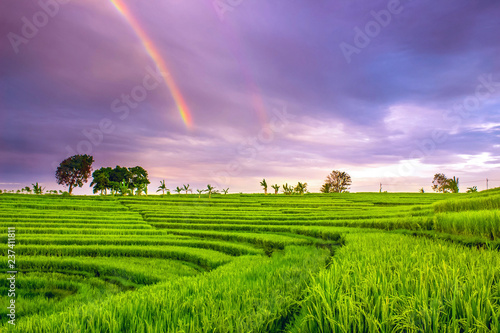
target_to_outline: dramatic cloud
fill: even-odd
[[[282,0],[211,1],[115,1],[126,5],[136,24],[109,1],[87,0],[42,0],[38,2],[14,1],[0,3],[0,188],[14,188],[37,181],[55,189],[55,165],[72,153],[92,153],[97,166],[145,166],[155,183],[164,178],[171,188],[186,182],[197,188],[209,183],[236,191],[259,191],[259,179],[268,178],[270,183],[307,181],[316,192],[327,173],[334,169],[348,170],[354,178],[354,191],[377,190],[382,181],[388,190],[414,190],[429,186],[434,173],[443,172],[484,188],[484,179],[491,178],[490,186],[500,186],[500,126],[500,47],[497,34],[500,29],[500,4],[495,0],[441,2],[404,0],[293,2]],[[185,100],[193,119],[193,127],[185,126],[170,88],[157,72],[152,45],[168,68],[169,74]]]

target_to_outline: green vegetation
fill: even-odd
[[[283,186],[283,195],[245,194],[217,195],[212,185],[191,195],[189,184],[177,189],[180,195],[130,196],[87,196],[29,195],[2,193],[0,197],[0,242],[8,244],[7,228],[16,227],[16,325],[12,328],[6,317],[9,297],[0,300],[1,331],[32,332],[397,332],[470,332],[498,332],[500,307],[500,192],[496,190],[474,193],[346,193],[347,188],[333,184],[326,195],[307,193],[307,183]],[[0,293],[7,295],[9,287],[6,273],[1,273]],[[121,192],[116,187],[98,188],[98,192]],[[168,191],[163,180],[157,190],[162,194]],[[7,268],[7,253],[4,249],[1,262]],[[132,190],[129,178],[122,191]],[[280,186],[270,186],[278,193]]]

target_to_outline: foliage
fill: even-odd
[[[323,184],[320,190],[321,193],[330,193],[332,188],[331,184],[327,182],[328,183]]]
[[[45,189],[45,188],[38,184],[38,182],[34,184],[32,184],[34,194],[38,195],[42,195]]]
[[[264,178],[260,183],[260,184],[263,188],[265,193],[266,196],[267,194],[268,186],[266,181]]]
[[[471,186],[473,187],[468,187],[467,189],[467,193],[474,193],[478,192],[477,186]]]
[[[185,183],[183,186],[183,190],[184,190],[186,195],[187,195],[189,190],[190,190],[190,185],[188,184],[186,185]]]
[[[225,188],[227,189],[222,189],[222,192],[225,194],[223,195],[227,195],[229,190],[229,188]]]
[[[271,186],[275,191],[275,195],[277,195],[280,189],[280,186],[277,184]]]
[[[161,180],[163,181],[160,181],[160,185],[157,190],[157,194],[160,191],[162,191],[163,196],[164,195],[166,190],[168,194],[169,192],[170,194],[170,190],[166,187],[166,183],[165,180]]]
[[[445,189],[452,193],[459,193],[459,179],[454,176],[452,179],[448,179],[445,186]]]
[[[288,185],[288,183],[287,183],[283,185],[282,184],[283,191],[285,195],[292,195],[294,191],[294,187],[292,185]]]
[[[149,179],[148,178],[148,173],[143,167],[137,166],[135,167],[129,168],[130,174],[130,184],[129,186],[131,190],[132,190],[136,189],[139,193],[145,192],[143,193],[147,194],[147,187],[150,183]]]
[[[350,175],[343,171],[333,170],[327,177],[323,186],[321,190],[324,193],[340,193],[347,192],[348,188],[351,186],[352,182]]]
[[[207,189],[204,191],[208,192],[209,196],[210,199],[211,197],[211,196],[214,192],[215,194],[215,187],[212,187],[209,183],[207,186]]]
[[[118,193],[121,195],[128,195],[132,194],[132,190],[130,188],[130,183],[127,183],[126,180],[122,180],[122,181],[119,185],[118,189]]]
[[[448,179],[443,173],[439,173],[434,175],[434,178],[432,184],[432,188],[435,192],[442,193],[446,193],[450,191],[447,187],[448,183]]]
[[[298,183],[294,189],[294,192],[300,195],[302,195],[307,192],[307,188],[308,184],[307,183],[303,183],[299,182]]]
[[[110,176],[113,171],[113,169],[109,167],[105,168],[103,167],[99,169],[94,171],[92,175],[93,179],[93,180],[90,185],[92,187],[93,185],[93,193],[101,192],[101,196],[103,193],[107,195],[107,190],[111,188]]]
[[[82,187],[84,183],[86,183],[92,172],[92,165],[94,161],[94,157],[87,155],[75,155],[64,160],[57,169],[56,173],[56,177],[58,184],[65,185],[69,187],[68,192],[71,195],[74,187]]]

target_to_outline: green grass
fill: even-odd
[[[418,332],[498,332],[500,328],[499,322],[500,304],[500,254],[496,252],[468,249],[430,240],[411,238],[407,236],[372,233],[347,235],[347,246],[337,251],[328,270],[321,271],[312,281],[308,288],[308,296],[302,304],[302,311],[292,326],[292,332],[391,332],[395,331]]]
[[[470,194],[368,193],[291,196],[252,194],[202,196],[188,195],[125,197],[102,196],[73,197],[0,194],[0,243],[7,244],[7,227],[16,227],[16,263],[18,271],[18,301],[16,328],[9,327],[3,315],[0,331],[35,332],[375,332],[467,332],[498,332],[499,307],[499,193],[494,190]],[[5,274],[0,275],[2,296],[7,295]],[[0,315],[5,314],[8,297],[2,297]],[[5,268],[7,248],[4,244],[0,262]]]

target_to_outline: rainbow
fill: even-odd
[[[192,125],[192,120],[190,112],[187,105],[170,72],[166,63],[162,58],[160,53],[152,41],[136,19],[131,13],[129,9],[122,0],[110,0],[113,5],[128,22],[142,43],[147,53],[159,68],[179,111],[185,125],[190,129]]]

